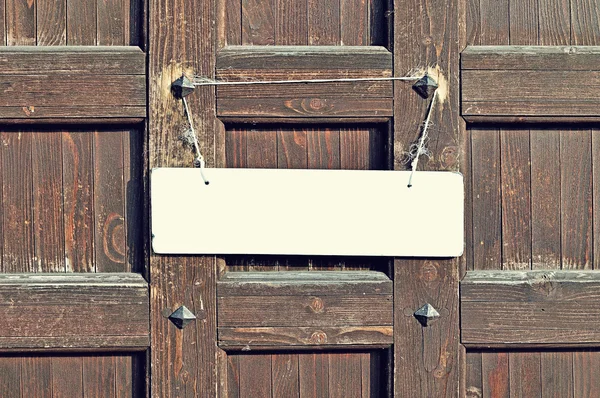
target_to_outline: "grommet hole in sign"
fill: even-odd
[[[151,176],[152,223],[153,248],[156,253],[189,254],[248,254],[447,257],[459,256],[463,249],[463,178],[459,173],[417,171],[419,157],[427,153],[426,146],[432,113],[436,102],[436,87],[423,81],[426,77],[410,77],[422,83],[420,95],[430,99],[418,141],[412,145],[407,155],[411,163],[411,171],[248,169],[213,169],[205,167],[193,126],[186,96],[195,84],[182,78],[174,92],[188,93],[181,96],[189,125],[185,139],[195,151],[194,168],[169,168],[153,169]],[[201,80],[196,85],[232,84],[237,82],[218,82]],[[190,199],[203,211],[190,211]],[[255,84],[278,84],[278,82],[239,82]],[[425,206],[428,212],[414,211]]]

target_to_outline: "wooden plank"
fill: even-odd
[[[508,398],[510,393],[509,378],[509,354],[505,352],[484,352],[482,355],[483,393],[483,397]]]
[[[573,0],[571,3],[571,43],[577,45],[596,45],[600,44],[600,22],[599,24],[600,13],[597,6],[594,2],[586,0]]]
[[[126,263],[125,207],[123,152],[123,132],[118,131],[109,133],[99,132],[94,132],[94,192],[96,268],[97,272],[126,272],[130,270]]]
[[[360,354],[352,353],[331,353],[329,363],[329,397],[334,398],[362,398],[361,373],[361,361]]]
[[[332,296],[313,297],[291,296],[244,296],[218,297],[218,317],[220,327],[295,326],[318,327],[353,326],[376,326],[392,324],[392,295],[388,296],[364,296],[360,297]]]
[[[36,0],[7,0],[6,5],[6,17],[7,43],[9,46],[28,45],[36,45]]]
[[[52,398],[66,398],[83,396],[83,357],[60,356],[56,356],[51,358],[52,364]]]
[[[66,6],[67,0],[37,0],[36,30],[37,36],[37,46],[66,45]]]
[[[340,33],[340,0],[308,0],[308,44],[317,46],[330,45],[339,45],[341,40]]]
[[[573,353],[569,352],[543,352],[541,355],[541,374],[542,396],[572,398],[573,396]]]
[[[230,45],[242,45],[242,8],[240,4],[240,0],[224,0],[225,16],[224,24],[225,26],[225,44]]]
[[[272,397],[299,397],[299,381],[298,358],[298,354],[275,354],[271,356],[272,378]]]
[[[21,357],[0,357],[0,371],[3,376],[0,379],[0,395],[9,397],[12,396],[20,396],[21,366]]]
[[[348,128],[342,130],[340,133],[340,163],[342,169],[346,169],[367,170],[371,169],[371,159],[372,155],[370,152],[371,148],[370,141],[370,133],[369,129],[363,128]]]
[[[275,45],[308,45],[308,0],[275,0]]]
[[[219,347],[228,350],[242,349],[247,346],[255,350],[259,347],[271,349],[276,348],[292,347],[296,349],[303,348],[335,348],[367,346],[374,346],[381,347],[390,346],[393,342],[393,326],[376,326],[308,327],[299,326],[287,327],[219,327],[218,331]]]
[[[84,396],[98,398],[111,396],[115,396],[115,373],[113,357],[105,355],[99,356],[83,357],[83,388]]]
[[[509,363],[510,397],[541,397],[541,387],[540,362],[541,358],[539,352],[511,352],[509,355]]]
[[[324,354],[306,353],[308,354],[299,354],[299,382],[300,398],[324,398],[329,397],[329,366],[330,354]]]
[[[513,45],[535,45],[538,43],[539,13],[537,0],[509,0],[509,12],[510,44]]]
[[[592,201],[592,169],[591,130],[560,131],[561,195],[561,241],[562,269],[592,269],[592,228],[593,224]]]
[[[600,356],[598,351],[575,351],[573,354],[573,376],[574,396],[577,397],[590,397],[589,398],[600,395],[600,380],[595,375],[595,371],[600,365]]]
[[[97,33],[96,29],[97,21],[97,9],[95,0],[67,0],[66,14],[67,42],[70,45],[86,45],[91,46],[97,44]]]
[[[130,1],[120,0],[103,0],[97,2],[97,43],[100,45],[110,46],[115,45],[129,45],[128,27],[129,23],[129,13]]]
[[[338,169],[341,167],[340,152],[340,131],[336,129],[325,128],[321,129],[310,129],[307,134],[308,156],[308,168],[313,169]]]
[[[531,265],[531,203],[530,192],[531,182],[530,171],[531,165],[529,153],[530,147],[529,130],[502,130],[500,134],[501,174],[502,225],[502,257],[503,269],[530,269]]]
[[[33,212],[35,259],[35,269],[39,272],[59,272],[65,270],[65,240],[63,210],[63,198],[62,145],[61,132],[52,132],[32,133]]]
[[[306,138],[307,134],[305,130],[289,129],[282,129],[277,131],[277,151],[278,161],[277,159],[278,168],[284,168],[303,169],[307,168],[307,154],[308,154]]]
[[[472,189],[473,217],[473,252],[475,269],[495,269],[500,268],[501,261],[501,190],[500,139],[498,130],[471,129],[472,155],[472,177],[473,185]]]
[[[538,5],[539,11],[539,33],[540,37],[539,42],[540,45],[566,45],[571,44],[571,29],[570,12],[571,0],[540,0]]]
[[[240,388],[239,384],[240,380],[239,365],[239,361],[240,355],[227,355],[227,398],[239,398],[240,394]]]
[[[300,272],[274,273],[266,274],[259,272],[226,272],[217,285],[217,293],[219,297],[230,296],[279,296],[288,295],[292,296],[313,295],[326,296],[333,295],[337,296],[342,295],[354,296],[373,295],[392,295],[392,282],[384,273],[371,271],[342,271],[334,273],[323,271]]]
[[[65,246],[66,272],[92,272],[95,268],[93,184],[94,172],[92,159],[93,133],[79,132],[62,133],[63,172],[64,218]]]
[[[141,272],[144,270],[145,256],[147,249],[146,234],[144,233],[148,228],[148,222],[144,208],[147,206],[146,199],[144,193],[144,184],[148,177],[147,164],[141,160],[143,157],[145,142],[145,131],[136,128],[128,131],[124,131],[122,135],[123,143],[123,163],[124,175],[123,186],[125,193],[125,228],[126,256],[127,268],[135,272]]]
[[[242,0],[241,4],[242,8],[241,23],[242,21],[242,44],[247,45],[254,45],[258,46],[267,45],[273,45],[275,42],[275,25],[274,0]]]
[[[0,295],[2,302],[13,304],[0,306],[0,314],[4,320],[0,329],[0,345],[3,349],[68,348],[79,348],[96,347],[111,348],[128,347],[132,349],[144,347],[149,343],[148,318],[148,298],[147,285],[141,276],[134,274],[82,274],[65,276],[60,274],[8,274],[0,277]],[[76,322],[77,328],[72,327]]]
[[[467,352],[465,360],[466,362],[465,387],[465,394],[467,398],[483,397],[482,359],[482,352]]]
[[[468,274],[461,284],[462,343],[474,346],[497,346],[503,344],[513,346],[538,345],[549,345],[556,346],[564,344],[594,345],[600,337],[597,332],[599,319],[595,318],[598,286],[598,276],[592,272],[563,272],[555,271],[511,272],[475,271]],[[573,329],[574,324],[578,325],[578,329]]]
[[[560,133],[556,131],[538,130],[531,130],[530,136],[531,178],[531,213],[532,253],[532,269],[550,268],[555,269],[560,268],[561,260],[560,248],[561,242],[561,229],[560,225],[561,215],[561,204],[560,162],[555,161],[560,158]]]
[[[592,181],[600,181],[600,130],[594,129],[592,132],[592,169],[593,167]],[[594,237],[593,242],[594,245],[593,250],[593,269],[600,269],[600,239],[595,237],[600,237],[600,217],[593,217],[593,229],[592,236]],[[600,208],[600,184],[594,183],[593,186],[593,214],[599,214]]]
[[[22,396],[45,398],[52,398],[52,357],[44,357],[26,356],[21,358],[21,390]]]
[[[372,70],[391,70],[392,62],[392,55],[385,47],[377,46],[326,46],[229,46],[220,50],[217,56],[217,66],[218,74],[226,69],[243,70],[258,70],[267,69],[267,71],[261,71],[256,73],[266,73],[270,69],[277,69],[281,74],[281,70],[295,69],[351,70],[361,69]]]
[[[0,3],[0,46],[4,46],[7,44],[6,41],[6,11],[5,13],[6,7],[6,0],[1,0]]]
[[[267,397],[271,397],[272,393],[271,354],[260,354],[256,355],[239,355],[240,382],[240,398]]]
[[[141,391],[133,380],[134,376],[140,377],[139,373],[134,375],[135,369],[134,361],[138,360],[130,355],[116,356],[111,357],[114,364],[115,395],[116,398],[123,398],[134,397],[141,392]],[[145,376],[145,373],[141,376]]]
[[[481,24],[481,44],[490,45],[509,45],[509,24],[510,20],[509,15],[509,0],[480,0]]]
[[[35,256],[34,241],[33,219],[32,164],[31,155],[32,135],[27,133],[11,132],[1,132],[0,136],[2,143],[2,165],[1,169],[3,186],[2,193],[3,212],[2,216],[4,237],[2,255],[3,255],[2,272],[35,272],[35,266],[33,260]]]
[[[368,45],[369,22],[368,7],[368,0],[340,0],[340,43],[343,45],[353,45],[364,46]]]

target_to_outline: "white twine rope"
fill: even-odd
[[[335,78],[313,79],[280,80],[261,80],[239,81],[229,81],[215,80],[205,77],[196,77],[194,83],[193,81],[194,86],[210,86],[233,85],[252,85],[275,84],[315,83],[344,82],[378,81],[416,81],[422,78],[424,76],[418,76],[414,77],[408,76],[402,77],[376,77],[346,78]]]
[[[203,180],[206,185],[210,184],[209,183],[204,174],[203,170],[205,166],[205,162],[200,150],[199,144],[196,133],[194,128],[192,119],[191,115],[186,98],[184,96],[182,99],[184,106],[185,112],[189,125],[189,129],[182,135],[182,139],[193,147],[196,156],[194,159],[194,166],[200,168],[200,172]]]
[[[432,113],[434,108],[434,104],[437,97],[437,88],[433,94],[432,98],[430,102],[428,112],[426,117],[418,144],[413,144],[410,149],[408,155],[410,160],[412,160],[411,165],[411,172],[408,183],[408,188],[412,187],[412,183],[413,177],[418,165],[419,159],[422,154],[429,155],[429,150],[425,147],[428,140],[428,135]]]

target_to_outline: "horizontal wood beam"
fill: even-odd
[[[370,271],[354,271],[350,272],[299,272],[269,273],[263,272],[227,273],[217,284],[217,313],[219,346],[230,349],[248,346],[254,349],[261,347],[284,347],[293,348],[313,346],[387,346],[393,343],[393,316],[392,281],[382,273]]]
[[[329,118],[389,118],[392,114],[392,99],[393,93],[391,81],[360,81],[354,82],[305,83],[217,86],[217,115],[227,121],[232,120],[239,122],[246,118],[281,118],[293,119],[310,117]],[[333,79],[346,78],[373,78],[390,77],[392,73],[392,55],[385,48],[376,46],[300,46],[230,46],[221,50],[217,57],[217,79],[225,81],[253,81]]]
[[[460,284],[461,296],[461,321],[462,343],[469,347],[510,347],[523,348],[531,346],[597,346],[600,342],[600,273],[593,271],[470,271]]]
[[[600,87],[600,47],[562,46],[474,46],[466,48],[461,55],[462,115],[468,122],[542,122],[546,123],[559,122],[591,122],[600,121],[600,98],[597,94]]]
[[[0,274],[0,351],[48,349],[53,350],[93,349],[97,348],[105,350],[142,350],[149,346],[149,303],[148,286],[141,275],[128,273],[95,274]]]
[[[146,117],[146,97],[145,54],[137,47],[5,47],[0,49],[0,123],[14,123],[15,121],[42,122],[62,120],[84,122],[98,119],[109,120],[115,118],[125,121],[138,122]]]

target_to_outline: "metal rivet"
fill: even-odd
[[[428,302],[412,314],[420,322],[423,327],[426,327],[439,318],[440,316],[439,312],[431,305]]]
[[[168,319],[177,327],[180,329],[182,329],[190,323],[196,319],[196,316],[186,307],[182,305],[170,315]]]
[[[184,75],[180,78],[173,82],[171,88],[176,98],[181,99],[187,96],[193,92],[195,88],[193,82]]]
[[[415,83],[412,87],[421,97],[425,99],[430,98],[438,87],[437,83],[429,75],[425,75]]]

